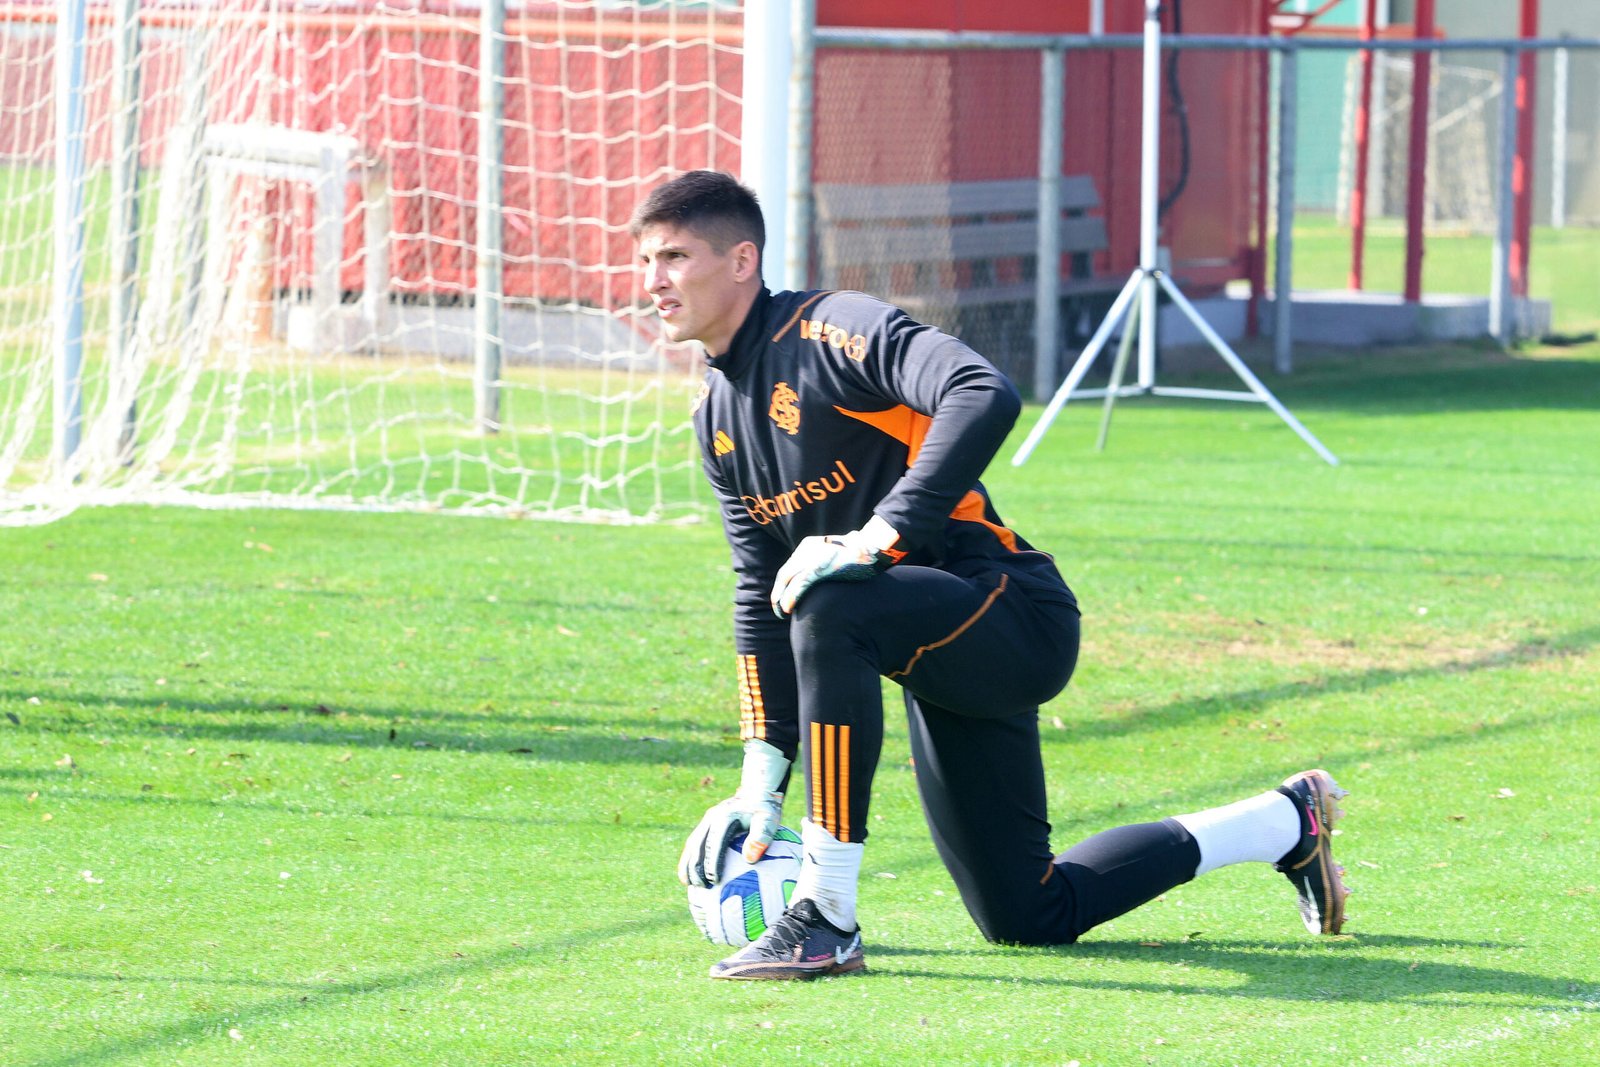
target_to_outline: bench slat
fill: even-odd
[[[1037,294],[1033,282],[1006,285],[989,285],[956,289],[943,288],[923,289],[908,293],[874,293],[877,297],[900,307],[913,315],[934,311],[1000,304],[1031,302]],[[1058,292],[1061,297],[1072,297],[1089,293],[1102,293],[1109,290],[1102,279],[1090,278],[1074,279],[1068,278],[1061,281]]]
[[[860,185],[837,183],[818,183],[813,190],[819,220],[832,223],[892,219],[940,218],[994,214],[1033,214],[1038,206],[1038,182],[1034,178],[997,181],[888,185]],[[1100,200],[1091,175],[1064,175],[1058,183],[1062,211],[1084,211],[1100,207]]]
[[[1031,221],[995,222],[953,227],[920,225],[916,226],[830,228],[819,232],[819,247],[823,262],[835,268],[879,264],[1004,258],[1033,255],[1037,249],[1036,224]],[[1100,217],[1064,217],[1060,222],[1061,249],[1064,254],[1100,250],[1107,246],[1105,223]]]

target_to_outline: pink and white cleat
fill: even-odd
[[[1275,869],[1285,874],[1297,890],[1299,909],[1306,928],[1313,934],[1338,934],[1345,920],[1345,901],[1351,891],[1342,882],[1343,868],[1334,863],[1331,854],[1331,836],[1335,823],[1344,813],[1337,802],[1349,793],[1340,787],[1324,769],[1313,769],[1290,776],[1277,790],[1294,802],[1300,815],[1301,841],[1275,864]]]

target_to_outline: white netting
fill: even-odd
[[[1495,70],[1454,62],[1437,55],[1431,61],[1424,222],[1430,230],[1493,233],[1496,226],[1496,151],[1502,77]],[[1413,63],[1410,57],[1376,53],[1372,140],[1368,176],[1368,214],[1374,217],[1402,215],[1411,174],[1408,137],[1412,103]],[[1348,219],[1354,168],[1354,116],[1361,85],[1360,57],[1352,55],[1346,69],[1344,123],[1338,209],[1341,219]]]
[[[694,513],[699,478],[687,413],[700,372],[690,354],[663,349],[641,303],[626,222],[635,201],[665,176],[696,166],[739,171],[740,12],[736,3],[569,0],[512,5],[505,25],[499,372],[480,381],[476,311],[480,10],[465,0],[394,9],[375,2],[142,2],[134,35],[115,6],[90,6],[83,55],[82,181],[57,163],[57,8],[9,6],[0,16],[0,524],[49,520],[81,504],[130,501],[486,510],[614,521],[656,520]],[[75,262],[82,279],[81,348],[73,342],[72,279],[57,267]]]

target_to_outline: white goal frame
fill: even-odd
[[[689,412],[701,368],[694,352],[661,343],[626,242],[626,213],[660,179],[698,166],[737,172],[742,5],[731,0],[575,0],[507,12],[504,0],[399,16],[373,4],[304,7],[301,0],[222,0],[185,6],[147,0],[65,0],[58,8],[10,9],[0,19],[0,60],[16,64],[27,98],[0,102],[0,195],[43,217],[29,233],[0,234],[0,264],[43,267],[50,292],[37,291],[38,272],[0,279],[0,332],[14,348],[0,355],[0,525],[51,521],[82,505],[131,502],[439,510],[607,522],[697,521],[706,517]],[[53,87],[34,75],[53,68]]]

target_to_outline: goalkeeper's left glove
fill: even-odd
[[[790,762],[777,747],[754,738],[744,741],[744,756],[739,790],[735,795],[711,807],[687,838],[680,857],[678,871],[680,881],[690,886],[712,886],[720,880],[722,858],[731,841],[742,831],[747,832],[742,854],[746,862],[754,863],[764,855],[780,825],[785,781],[789,774]]]
[[[885,570],[905,554],[894,549],[899,534],[883,520],[875,515],[862,529],[841,535],[811,536],[802,539],[778,573],[771,594],[772,607],[778,618],[788,618],[801,597],[818,581],[862,581]]]

